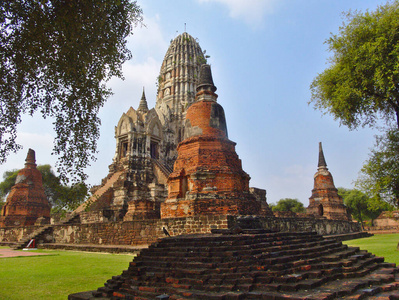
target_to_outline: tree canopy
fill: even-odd
[[[361,170],[360,176],[356,182],[357,186],[363,190],[368,192],[375,201],[383,200],[395,206],[399,207],[399,130],[393,129],[388,131],[382,136],[377,137],[377,140],[375,148],[371,150],[371,154]]]
[[[97,114],[111,92],[104,83],[114,76],[122,78],[121,65],[132,56],[126,45],[126,39],[134,27],[142,22],[142,12],[136,1],[122,0],[67,0],[11,0],[0,2],[0,163],[5,162],[7,155],[22,148],[16,143],[17,127],[23,114],[40,113],[43,118],[52,117],[56,135],[54,143],[53,154],[58,156],[57,170],[63,181],[67,181],[69,176],[80,181],[86,178],[83,170],[95,157],[100,121]]]
[[[384,134],[378,137],[376,147],[363,167],[358,186],[377,201],[385,200],[392,204],[399,205],[399,170],[397,161],[399,157],[399,140],[398,136],[399,124],[399,0],[395,0],[378,7],[375,11],[362,13],[358,12],[348,12],[345,16],[346,20],[340,28],[338,34],[333,34],[326,42],[333,55],[330,59],[330,66],[315,78],[311,85],[312,98],[310,102],[317,109],[330,114],[350,129],[366,126],[382,129],[381,124],[385,123]]]
[[[388,124],[399,128],[399,1],[394,1],[378,7],[373,13],[368,11],[364,13],[350,12],[346,14],[346,20],[340,28],[338,34],[333,34],[326,42],[333,54],[330,60],[330,66],[315,78],[311,85],[312,98],[310,102],[314,104],[314,107],[330,114],[342,124],[352,129],[362,126],[375,126],[377,120],[382,119]]]
[[[280,212],[287,211],[291,211],[296,213],[300,213],[305,212],[305,209],[303,205],[298,199],[285,198],[279,200],[276,205],[272,205],[272,211],[282,211]]]
[[[393,206],[389,205],[387,202],[383,201],[373,198],[371,198],[366,194],[361,191],[356,189],[352,189],[338,188],[338,194],[342,197],[345,204],[349,210],[353,218],[358,221],[363,225],[363,221],[371,220],[371,223],[375,219],[384,211],[392,210]]]
[[[52,207],[52,211],[59,212],[65,210],[69,211],[74,209],[84,201],[88,193],[88,189],[86,185],[82,183],[75,184],[71,186],[62,185],[59,178],[54,173],[50,165],[40,165],[36,167],[42,175],[43,186],[48,200]],[[0,184],[0,201],[4,202],[7,195],[15,183],[19,170],[4,171],[3,180]]]

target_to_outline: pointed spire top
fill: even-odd
[[[205,90],[211,91],[214,92],[217,90],[216,86],[214,86],[210,65],[206,64],[202,64],[200,69],[198,86],[197,87],[197,92],[199,92]]]
[[[25,166],[28,167],[36,167],[35,151],[33,149],[29,149],[28,152],[25,162]]]
[[[148,107],[145,95],[144,86],[143,89],[142,98],[141,98],[139,106],[137,111],[144,113],[148,112]]]
[[[319,154],[318,167],[321,168],[326,168],[327,166],[324,155],[322,147],[322,143],[320,141],[319,143]]]

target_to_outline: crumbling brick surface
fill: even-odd
[[[351,220],[351,216],[347,210],[346,206],[344,205],[342,197],[338,195],[338,191],[335,186],[332,174],[328,170],[321,144],[320,142],[319,147],[319,160],[318,169],[314,177],[314,186],[311,197],[309,199],[309,205],[307,209],[307,213],[316,217],[321,217],[334,220]]]
[[[170,218],[200,215],[257,215],[267,212],[253,194],[249,190],[249,175],[243,171],[241,162],[235,150],[235,143],[228,139],[223,110],[221,106],[213,101],[198,101],[190,106],[187,112],[186,120],[189,121],[190,126],[187,130],[189,136],[178,145],[178,157],[174,165],[174,170],[170,175],[168,181],[169,190],[168,197],[165,202],[161,204],[161,218]]]
[[[0,227],[19,226],[27,226],[34,225],[37,219],[41,217],[44,218],[45,222],[49,223],[50,219],[50,206],[44,191],[42,180],[42,176],[39,170],[37,170],[35,160],[35,152],[31,149],[29,149],[24,168],[20,170],[17,176],[15,184],[12,188],[2,209],[0,219]]]
[[[214,234],[181,236],[161,239],[147,249],[143,249],[139,255],[130,263],[129,268],[120,275],[108,280],[105,285],[90,294],[86,292],[69,295],[68,300],[97,299],[160,299],[164,296],[168,299],[319,299],[396,299],[399,292],[399,272],[395,264],[384,262],[384,258],[376,256],[358,248],[351,248],[334,239],[324,238],[314,232],[272,232],[257,230],[243,230],[239,235],[230,231],[218,231]]]

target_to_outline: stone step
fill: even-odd
[[[269,245],[263,244],[264,247],[250,248],[226,247],[217,247],[217,246],[203,250],[203,249],[184,247],[176,248],[172,248],[169,250],[159,249],[155,249],[152,251],[143,252],[143,255],[150,256],[168,256],[180,258],[183,257],[196,257],[200,256],[204,257],[215,256],[237,256],[238,254],[251,256],[256,255],[262,255],[265,257],[277,256],[285,253],[290,254],[300,253],[306,250],[303,249],[313,249],[317,250],[317,246],[320,249],[331,249],[337,247],[347,247],[337,242],[334,243],[330,242],[317,242],[305,244],[300,241],[298,243],[294,243],[291,245],[279,245],[279,246],[272,244]]]
[[[139,254],[130,264],[128,270],[124,271],[120,277],[113,278],[97,291],[100,295],[115,299],[154,299],[161,295],[168,295],[170,299],[338,299],[362,299],[382,293],[395,293],[399,286],[398,270],[394,264],[386,263],[380,258],[358,248],[351,248],[333,239],[327,239],[307,233],[301,235],[281,233],[263,233],[258,235],[224,235],[213,237],[208,235],[200,236],[162,239]],[[346,298],[351,296],[359,298]]]
[[[293,240],[293,243],[289,245],[283,245],[277,246],[274,244],[261,244],[264,246],[255,248],[257,249],[249,248],[243,248],[228,246],[217,246],[212,243],[208,245],[207,249],[200,249],[197,247],[177,246],[171,247],[167,250],[164,248],[152,248],[142,252],[142,256],[170,257],[168,259],[174,259],[181,260],[182,257],[186,258],[189,257],[225,257],[238,256],[238,252],[242,256],[246,255],[251,256],[258,255],[263,255],[263,257],[280,256],[280,255],[289,254],[302,253],[308,249],[314,253],[313,255],[317,255],[315,251],[335,248],[338,247],[347,247],[341,244],[343,243],[328,241],[324,241],[308,243],[304,243],[299,240]],[[136,258],[140,261],[140,257]]]
[[[255,235],[243,235],[238,239],[233,236],[217,235],[218,236],[210,235],[206,236],[202,238],[194,238],[174,237],[166,238],[160,243],[155,244],[154,247],[159,248],[164,248],[180,246],[194,246],[195,248],[208,247],[210,243],[219,244],[229,246],[242,246],[254,244],[258,244],[262,241],[266,242],[271,241],[278,243],[282,242],[285,240],[291,241],[295,239],[306,240],[310,240],[311,238],[319,240],[323,239],[322,237],[312,232],[308,233],[300,233],[296,234],[290,233],[281,233],[279,234],[275,233]]]

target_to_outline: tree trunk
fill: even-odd
[[[362,214],[361,209],[360,207],[356,208],[358,209],[359,219],[359,220],[361,224],[362,230],[364,230],[363,222],[362,218]]]
[[[397,127],[399,130],[399,108],[396,108],[395,111],[396,115]]]

